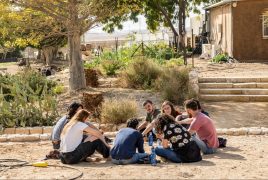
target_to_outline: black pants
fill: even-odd
[[[87,157],[93,155],[96,149],[100,154],[102,154],[104,158],[108,158],[109,157],[110,149],[99,139],[96,140],[92,142],[84,142],[79,145],[74,151],[66,153],[61,153],[60,159],[61,157],[61,162],[65,164],[75,164],[80,162],[81,161],[86,159]]]

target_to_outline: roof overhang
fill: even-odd
[[[223,0],[219,2],[208,6],[204,7],[204,10],[209,10],[216,7],[224,5],[230,3],[240,1],[244,1],[242,0]]]

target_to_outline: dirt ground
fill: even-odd
[[[177,164],[169,162],[162,162],[155,167],[148,165],[138,165],[138,164],[122,166],[123,165],[114,165],[109,161],[104,160],[99,162],[84,162],[71,166],[78,169],[84,173],[82,179],[180,179],[188,178],[195,179],[267,179],[268,175],[268,145],[267,136],[227,136],[228,141],[227,143],[228,147],[221,149],[214,155],[204,155],[201,162],[186,164]],[[0,167],[0,179],[50,179],[69,178],[80,174],[74,170],[69,170],[62,168],[49,167],[45,168],[27,167],[29,166],[5,170]],[[0,149],[1,159],[8,158],[14,158],[27,161],[31,163],[41,160],[51,148],[50,142],[36,142],[34,143],[0,143]],[[49,165],[61,165],[61,163],[57,160],[48,160]],[[146,146],[147,152],[149,152],[149,148]]]

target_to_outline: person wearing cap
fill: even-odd
[[[138,163],[141,160],[148,157],[148,155],[144,150],[144,142],[142,134],[137,130],[137,125],[138,127],[139,121],[135,118],[127,120],[127,128],[124,128],[120,130],[117,134],[115,139],[113,148],[111,149],[111,153],[112,163],[119,165],[132,164]],[[138,153],[137,154],[136,149],[138,149]]]

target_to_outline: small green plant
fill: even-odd
[[[119,99],[121,100],[113,99],[106,99],[102,105],[101,114],[101,122],[104,123],[109,123],[116,124],[125,123],[129,118],[136,117],[137,115],[137,104],[135,100],[129,99]]]
[[[228,60],[228,55],[227,55],[223,53],[221,54],[219,54],[215,56],[212,60],[212,62],[219,63],[223,62],[227,62]]]
[[[149,59],[136,59],[122,72],[121,72],[119,80],[121,85],[124,87],[133,88],[138,88],[149,89],[153,87],[155,81],[161,74],[161,70],[160,65]]]
[[[165,66],[168,67],[175,67],[184,65],[184,62],[182,58],[173,58],[169,60],[164,63]]]
[[[57,94],[61,94],[64,93],[65,90],[63,85],[58,85],[53,88],[53,93]]]
[[[101,62],[103,63],[101,64],[104,72],[107,76],[112,76],[116,75],[116,72],[123,66],[121,62],[116,60],[106,60]]]

